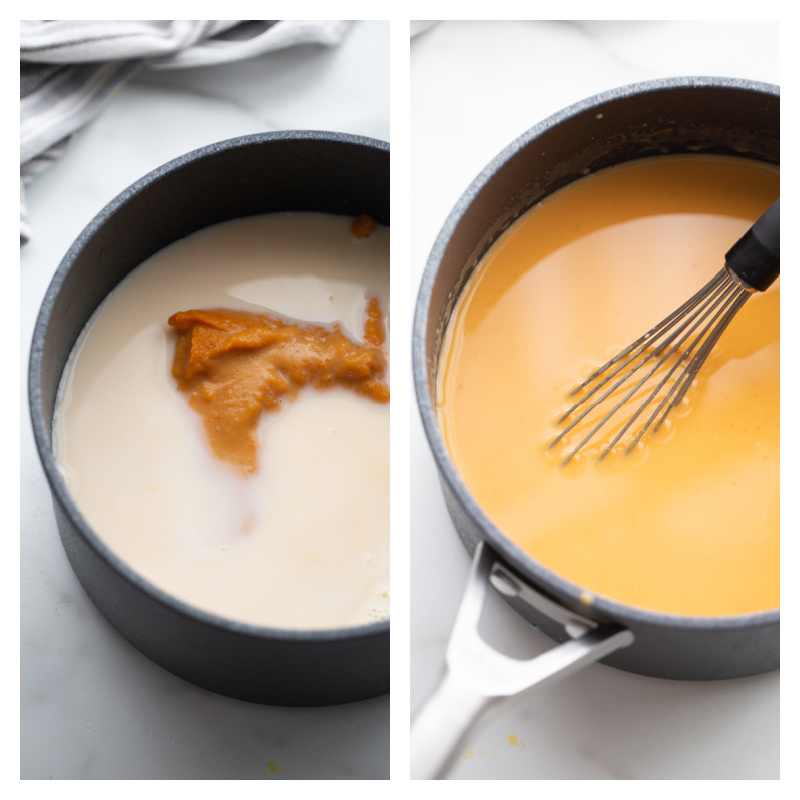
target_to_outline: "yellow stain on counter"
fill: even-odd
[[[279,767],[273,762],[267,762],[267,768],[270,773],[282,773],[286,771]]]
[[[507,738],[510,746],[515,746],[522,747],[526,746],[525,743],[520,741],[514,733],[509,733]]]

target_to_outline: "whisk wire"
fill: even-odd
[[[598,460],[602,459],[619,440],[636,417],[653,401],[672,375],[691,353],[701,340],[703,344],[689,362],[684,371],[668,391],[647,421],[628,446],[624,453],[629,454],[635,447],[656,419],[659,419],[653,429],[653,433],[659,430],[666,418],[681,401],[719,338],[735,314],[751,294],[744,289],[732,287],[734,296],[731,302],[730,292],[722,299],[733,304],[725,312],[725,306],[718,311],[697,337],[683,353],[625,427]]]
[[[623,350],[594,372],[581,384],[570,392],[571,397],[585,388],[620,360],[625,358],[635,350],[638,350],[618,368],[611,373],[597,388],[609,380],[648,347],[649,342],[671,327],[677,319],[681,319],[695,306],[715,293],[721,291],[724,286],[724,269],[718,273],[701,289],[682,305],[650,330]],[[564,421],[571,413],[573,409],[569,409],[558,422]],[[578,405],[585,401],[585,397],[575,405]]]
[[[679,349],[708,315],[724,298],[724,293],[719,287],[714,290],[705,303],[697,304],[698,294],[686,305],[687,309],[697,306],[689,317],[659,345],[652,352],[653,357],[662,356],[653,367],[595,428],[592,432],[592,436],[630,399],[638,392]],[[598,461],[603,460],[625,434],[632,425],[659,394],[676,370],[691,353],[697,343],[697,338],[679,356],[677,360],[617,434],[600,456]],[[659,405],[625,452],[630,452],[656,417],[671,394],[671,389],[665,400]],[[671,316],[673,325],[680,317]],[[685,331],[684,335],[674,344],[671,344]],[[707,286],[714,286],[716,281],[712,280]],[[570,456],[583,446],[584,441]],[[639,369],[638,365],[629,375]],[[668,325],[663,331],[670,330]]]
[[[657,418],[654,432],[658,430],[666,417],[682,398],[719,337],[750,294],[730,277],[726,269],[722,269],[701,289],[674,312],[591,375],[569,394],[574,395],[602,378],[557,421],[561,424],[584,405],[590,403],[550,443],[549,448],[553,447],[592,412],[623,386],[650,361],[655,360],[654,364],[569,453],[561,465],[568,463],[648,382],[677,353],[678,358],[603,451],[598,460],[605,458],[647,408],[654,402],[677,369],[701,346],[688,363],[684,372],[675,382],[628,446],[625,452],[630,453]],[[684,348],[685,343],[712,313],[711,318],[696,337]],[[631,367],[598,397],[598,392],[629,366]]]
[[[676,385],[676,389],[680,384],[680,389],[659,422],[654,431],[658,430],[663,420],[682,399],[694,379],[713,348],[736,314],[751,296],[752,292],[740,287],[735,290],[734,297],[723,316],[717,315],[712,321],[716,325],[703,343],[697,354],[693,357],[680,381]]]
[[[569,453],[562,463],[566,464],[641,390],[648,395],[608,444],[604,445],[599,460],[605,458],[648,408],[655,404],[655,408],[624,450],[629,454],[648,430],[658,431],[670,413],[683,399],[719,338],[753,292],[766,290],[780,275],[780,200],[777,200],[725,254],[725,266],[707,284],[667,317],[593,373],[570,393],[571,397],[584,393],[558,420],[559,425],[570,420],[566,427],[548,444],[551,449],[613,395],[624,392],[624,396],[594,425],[589,417],[590,432]],[[635,386],[626,391],[627,381],[635,381]],[[663,368],[666,372],[661,376],[655,374]],[[657,386],[650,390],[651,379]],[[598,415],[604,412],[605,406],[598,411]]]

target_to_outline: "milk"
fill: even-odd
[[[137,572],[167,593],[210,613],[251,624],[299,629],[345,628],[389,617],[389,407],[340,389],[326,391],[304,390],[296,402],[261,416],[258,470],[247,477],[212,455],[200,420],[170,374],[176,335],[166,324],[171,313],[194,308],[230,308],[264,312],[318,324],[339,322],[350,339],[361,340],[367,298],[377,297],[384,311],[389,307],[389,231],[380,225],[367,240],[352,237],[349,218],[318,214],[269,214],[225,223],[194,234],[148,259],[108,298],[88,324],[65,371],[54,420],[54,444],[57,460],[78,508],[102,540]]]

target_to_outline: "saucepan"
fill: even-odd
[[[89,597],[119,633],[158,665],[201,687],[246,701],[285,706],[315,706],[353,702],[389,692],[389,621],[332,630],[284,630],[234,622],[190,606],[151,584],[115,555],[91,527],[74,502],[58,468],[51,439],[53,415],[61,377],[76,340],[99,305],[132,270],[160,249],[202,228],[236,218],[272,212],[309,211],[346,215],[369,214],[383,224],[389,225],[389,144],[348,134],[313,131],[288,131],[250,135],[210,145],[180,157],[147,175],[112,201],[84,230],[63,259],[46,294],[35,328],[30,363],[30,409],[37,448],[50,486],[59,532],[69,561]]]
[[[461,290],[485,251],[520,215],[547,196],[590,171],[653,155],[693,152],[718,153],[779,164],[779,88],[745,80],[699,77],[656,80],[615,89],[574,104],[527,131],[496,157],[470,185],[448,217],[432,249],[419,290],[413,330],[413,365],[416,394],[422,422],[438,471],[446,505],[458,535],[474,560],[448,648],[444,678],[412,724],[412,777],[421,778],[445,777],[466,737],[481,716],[521,692],[559,680],[595,661],[642,675],[683,680],[715,680],[754,675],[779,668],[779,610],[731,616],[693,617],[657,613],[598,596],[589,607],[581,598],[582,589],[542,565],[511,542],[478,505],[453,464],[437,421],[435,387],[443,336]],[[527,620],[559,644],[531,661],[514,660],[494,650],[478,635],[477,624],[490,585]]]

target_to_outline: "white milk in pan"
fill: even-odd
[[[158,587],[192,605],[221,616],[253,624],[298,629],[349,627],[389,617],[389,406],[342,388],[301,390],[296,400],[261,415],[257,470],[246,476],[212,454],[202,423],[171,375],[177,334],[166,323],[171,314],[190,309],[223,308],[271,314],[318,325],[339,322],[343,333],[356,342],[362,339],[367,302],[376,297],[385,314],[389,307],[389,231],[379,225],[367,239],[352,235],[350,218],[320,214],[290,213],[247,218],[209,228],[163,250],[135,271],[104,303],[83,334],[65,373],[54,425],[56,456],[78,507],[96,532],[120,558]]]

